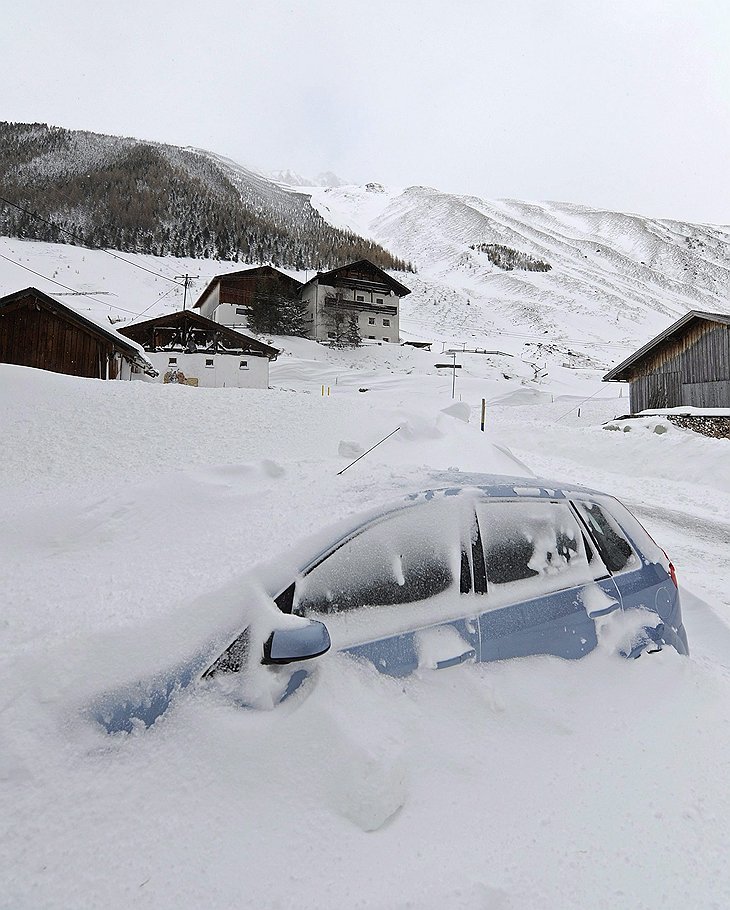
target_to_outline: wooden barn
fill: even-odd
[[[205,387],[268,388],[269,374],[269,362],[277,358],[279,351],[273,347],[188,310],[183,310],[120,328],[119,332],[142,346],[148,358],[159,373],[161,381]]]
[[[0,362],[16,364],[75,376],[102,379],[129,379],[155,375],[154,369],[139,348],[112,329],[100,325],[39,290],[31,287],[0,298]]]
[[[649,409],[671,408],[687,406],[703,408],[730,408],[730,314],[721,314],[691,311],[605,375],[604,381],[620,381],[630,383],[630,409],[632,414]]]

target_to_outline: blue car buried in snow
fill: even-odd
[[[534,655],[580,658],[602,644],[629,658],[670,646],[681,654],[689,653],[673,565],[637,520],[616,498],[586,488],[534,479],[451,473],[432,477],[433,487],[355,519],[296,554],[291,568],[273,566],[260,574],[269,604],[215,655],[202,654],[139,699],[105,700],[96,715],[109,732],[153,724],[179,690],[196,681],[235,679],[240,700],[248,705],[278,702],[293,692],[330,647],[371,663],[382,673],[401,677],[420,669],[443,669],[469,661],[490,661]]]

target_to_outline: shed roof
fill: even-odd
[[[156,317],[126,326],[119,331],[128,337],[137,340],[143,338],[147,329],[175,327],[187,322],[200,328],[214,333],[231,344],[253,353],[261,354],[271,360],[275,359],[281,351],[271,346],[222,324],[218,323],[190,310],[182,310]]]
[[[229,279],[243,280],[264,277],[277,277],[285,280],[293,285],[293,290],[298,291],[302,286],[302,282],[279,270],[272,266],[265,265],[242,270],[225,273],[215,276],[209,283],[200,295],[193,308],[199,308],[205,298],[213,287],[221,282],[222,280]]]
[[[627,370],[643,359],[666,341],[681,334],[692,324],[699,321],[714,322],[720,324],[730,325],[730,314],[723,314],[692,310],[686,314],[622,362],[605,374],[602,381],[627,381],[629,377],[625,375]]]
[[[147,373],[157,376],[157,372],[147,358],[143,348],[133,340],[121,336],[118,331],[95,320],[87,315],[83,315],[74,309],[36,288],[31,286],[0,298],[0,309],[5,307],[26,297],[32,297],[52,311],[60,311],[97,335],[102,335],[129,357]]]

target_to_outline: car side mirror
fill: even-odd
[[[262,664],[285,664],[315,658],[327,652],[331,646],[331,642],[328,630],[324,624],[315,620],[308,620],[306,624],[289,628],[275,630],[264,644]]]

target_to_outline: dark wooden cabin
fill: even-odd
[[[147,373],[155,376],[155,371],[137,347],[118,335],[114,330],[101,326],[39,290],[31,287],[0,298],[0,362],[9,363],[82,377],[102,379],[129,379],[136,374]]]
[[[648,409],[671,408],[689,406],[702,408],[719,407],[730,407],[730,314],[721,314],[691,311],[606,374],[603,381],[621,381],[630,383],[630,409],[632,414]]]

